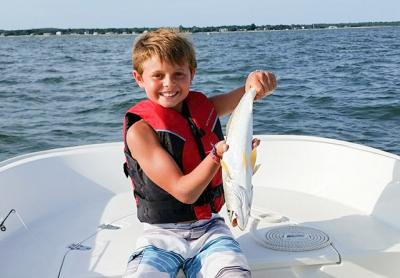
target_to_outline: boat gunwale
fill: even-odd
[[[314,143],[321,143],[339,146],[370,153],[394,159],[400,161],[400,156],[396,154],[365,145],[357,143],[324,137],[303,135],[277,135],[257,134],[253,136],[263,141],[278,141],[282,142],[286,141],[301,142],[299,141]],[[117,146],[119,145],[123,148],[123,141],[118,141],[116,142],[110,142],[81,145],[57,148],[34,152],[20,155],[1,161],[0,162],[0,172],[27,162],[55,156],[59,156],[76,152],[80,150],[87,151],[103,147]]]

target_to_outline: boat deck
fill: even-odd
[[[254,190],[253,206],[255,216],[270,213],[287,221],[279,223],[259,222],[257,233],[262,235],[270,229],[278,226],[295,225],[315,228],[329,236],[332,243],[318,250],[296,252],[278,251],[266,248],[254,239],[251,232],[254,222],[250,222],[246,230],[231,229],[248,258],[253,271],[253,277],[322,277],[400,277],[400,213],[400,202],[400,157],[373,149],[334,140],[296,136],[261,136],[258,161],[263,165],[253,178]],[[5,216],[11,209],[15,210],[4,223],[6,231],[0,233],[0,247],[1,277],[120,277],[124,272],[128,258],[134,249],[136,239],[142,232],[142,224],[138,222],[129,180],[122,175],[121,165],[124,160],[121,143],[113,143],[69,148],[38,153],[21,157],[0,163],[0,194],[3,198],[0,204],[0,217]],[[225,217],[225,207],[221,212]]]
[[[131,192],[125,192],[103,200],[88,200],[87,205],[77,206],[73,204],[67,209],[52,216],[51,221],[47,218],[25,228],[17,217],[10,220],[9,225],[19,225],[21,229],[8,240],[0,242],[0,247],[2,260],[23,262],[24,268],[41,271],[43,267],[47,267],[49,276],[56,277],[60,271],[60,277],[120,277],[124,272],[127,260],[134,249],[136,237],[142,232],[142,224],[137,220]],[[253,270],[254,277],[263,277],[263,272],[277,272],[288,277],[293,277],[295,271],[301,273],[311,266],[329,268],[335,273],[335,266],[339,267],[343,259],[357,267],[357,262],[366,259],[371,260],[371,256],[379,260],[383,253],[400,253],[400,233],[370,216],[364,215],[355,210],[330,201],[301,193],[259,187],[255,191],[254,206],[257,212],[273,213],[284,216],[289,220],[281,223],[260,224],[260,230],[279,225],[296,224],[319,229],[329,235],[332,245],[314,251],[296,252],[275,251],[264,247],[255,241],[248,229],[241,231],[237,228],[232,230],[246,255]],[[5,277],[18,277],[18,269],[11,270]]]

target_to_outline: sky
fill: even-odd
[[[188,27],[196,26],[245,25],[253,23],[257,25],[297,24],[328,23],[343,23],[381,21],[400,21],[400,0],[278,0],[274,1],[266,0],[168,0],[147,0],[143,1],[131,0],[0,0],[0,29],[9,30],[53,27],[58,28],[111,28],[154,27],[175,27],[181,25]]]

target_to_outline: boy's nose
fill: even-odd
[[[164,87],[169,87],[175,84],[175,80],[170,76],[165,76],[164,81],[163,79],[163,83]]]

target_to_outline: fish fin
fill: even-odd
[[[248,160],[245,152],[243,152],[242,155],[242,160],[243,166],[245,170],[246,172],[247,170],[247,162]]]
[[[250,157],[250,161],[251,165],[250,163],[251,168],[253,171],[254,174],[255,170],[255,165],[257,157],[257,151],[255,147],[251,152]]]
[[[231,179],[232,179],[229,168],[227,164],[224,160],[222,160],[220,161],[221,165],[221,166],[223,169],[227,174],[230,180]]]
[[[258,164],[256,165],[255,166],[253,171],[253,175],[257,172],[261,165],[262,164]]]

